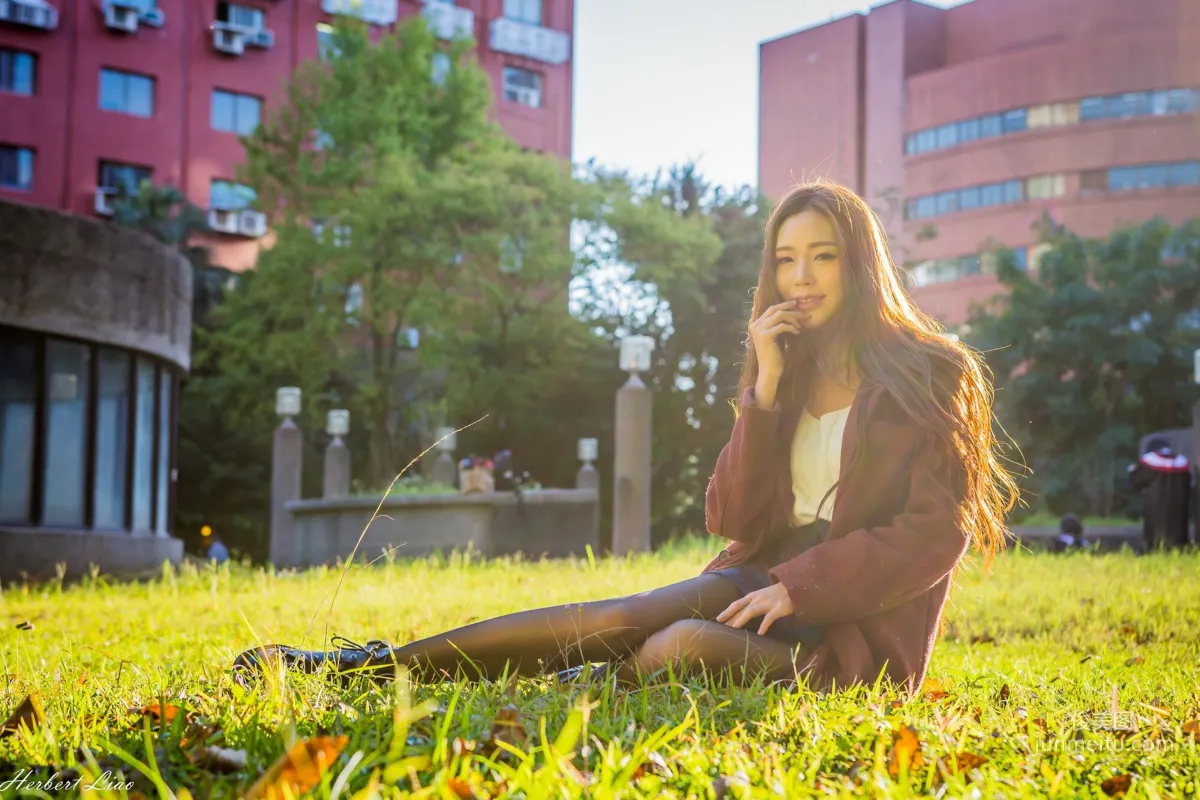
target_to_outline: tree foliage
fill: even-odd
[[[997,414],[1023,452],[1033,472],[1027,486],[1056,514],[1069,510],[1104,515],[1123,510],[1129,499],[1122,486],[1126,465],[1137,457],[1137,438],[1156,430],[1188,425],[1198,389],[1192,384],[1192,354],[1200,345],[1200,221],[1174,228],[1159,219],[1115,232],[1106,240],[1088,239],[1051,224],[1043,227],[1046,246],[1036,274],[1021,272],[1010,257],[999,258],[998,276],[1009,297],[988,308],[977,309],[970,321],[970,341],[985,351],[997,379]]]

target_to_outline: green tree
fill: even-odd
[[[1008,253],[999,257],[998,276],[1008,295],[988,308],[978,308],[971,316],[969,341],[984,350],[997,379],[997,414],[1034,471],[1027,485],[1056,514],[1070,510],[1105,515],[1124,508],[1124,466],[1135,458],[1137,438],[1154,430],[1187,425],[1198,392],[1191,382],[1192,355],[1200,340],[1200,221],[1174,228],[1159,219],[1115,232],[1106,240],[1086,239],[1049,223],[1041,225],[1046,250],[1035,274],[1019,270]]]

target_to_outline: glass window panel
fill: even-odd
[[[954,213],[957,209],[958,191],[942,192],[936,195],[936,212],[938,215]]]
[[[1091,97],[1080,100],[1080,120],[1085,121],[1096,120],[1105,118],[1107,114],[1107,103],[1105,97]]]
[[[937,148],[947,148],[956,146],[958,143],[958,128],[957,124],[947,124],[936,129],[937,143]]]
[[[1108,172],[1104,170],[1091,170],[1080,173],[1080,193],[1085,195],[1105,192],[1108,188]]]
[[[935,149],[936,145],[936,135],[933,129],[927,129],[918,133],[919,152],[926,152]]]
[[[917,199],[917,218],[924,218],[936,215],[936,200],[934,196],[924,196]]]
[[[980,206],[985,207],[1000,204],[1003,200],[1003,192],[1001,184],[988,184],[980,187]]]
[[[164,368],[160,371],[159,404],[158,453],[156,503],[156,530],[163,534],[169,533],[171,446],[172,376]]]
[[[1018,180],[1014,181],[1008,181],[1003,184],[1004,200],[1005,203],[1015,203],[1020,202],[1023,198],[1023,183]]]
[[[234,105],[234,96],[227,92],[215,90],[212,97],[211,114],[211,125],[213,129],[223,131],[233,131],[235,118]]]
[[[959,193],[959,208],[963,210],[968,210],[980,207],[980,186],[963,188]]]
[[[34,436],[37,389],[36,349],[32,340],[0,333],[0,521],[29,523],[31,480],[33,468]]]
[[[1023,271],[1027,270],[1027,249],[1024,247],[1019,247],[1012,250],[1015,266],[1019,269]]]
[[[960,142],[965,143],[978,139],[980,136],[980,120],[977,118],[963,121],[959,124],[958,138]]]
[[[144,117],[150,117],[153,113],[153,95],[154,83],[152,79],[143,76],[129,75],[127,79],[127,103],[126,112],[133,115]]]
[[[1166,90],[1160,90],[1150,93],[1150,99],[1151,113],[1154,115],[1163,115],[1168,114],[1170,93]]]
[[[1173,186],[1195,186],[1200,185],[1200,161],[1195,162],[1186,162],[1170,165],[1168,177],[1168,185]]]
[[[94,528],[123,528],[125,524],[126,492],[128,453],[129,387],[130,359],[126,353],[105,348],[99,351],[96,421],[96,440],[94,490]]]
[[[1127,191],[1136,188],[1138,172],[1138,168],[1134,167],[1118,167],[1109,170],[1109,179],[1108,186],[1110,191]]]
[[[1139,97],[1139,93],[1125,93],[1127,94],[1115,95],[1108,98],[1108,116],[1117,118],[1133,117],[1137,112]]]
[[[1188,113],[1196,111],[1198,106],[1200,106],[1200,90],[1190,89],[1175,89],[1169,91],[1168,104],[1168,109],[1170,113]]]
[[[136,531],[143,532],[151,530],[151,500],[153,481],[154,406],[156,397],[155,365],[144,359],[138,357],[136,369],[136,405],[133,486],[132,528]]]
[[[79,527],[84,524],[85,476],[85,445],[87,438],[87,422],[89,367],[90,353],[86,345],[51,339],[46,342],[46,361],[48,396],[46,425],[43,505],[42,524],[54,527]]]
[[[1028,108],[1027,120],[1028,128],[1033,129],[1052,125],[1052,110],[1050,104],[1045,104]]]
[[[999,136],[1003,131],[1003,124],[1001,115],[994,114],[982,117],[980,121],[981,129],[981,138],[985,138]]]
[[[1025,109],[1016,109],[1004,113],[1003,118],[1003,133],[1010,133],[1026,130],[1027,126],[1026,112]]]
[[[979,274],[981,270],[981,260],[978,255],[964,256],[960,261],[959,269],[961,276],[967,276]]]
[[[125,103],[125,84],[122,73],[104,68],[101,72],[99,93],[100,91],[99,103],[102,110],[120,111],[124,109]]]
[[[0,49],[0,90],[25,95],[33,95],[35,82],[36,59],[34,55],[23,52],[5,49]]]
[[[259,124],[261,103],[258,98],[247,95],[236,95],[236,107],[235,111],[236,123],[236,132],[243,135],[252,134]]]
[[[1135,110],[1135,114],[1139,116],[1146,116],[1153,114],[1153,97],[1151,92],[1137,92],[1134,104]]]
[[[1138,189],[1162,188],[1166,186],[1167,182],[1168,170],[1167,165],[1163,164],[1157,165],[1147,165],[1140,168],[1138,174]]]
[[[534,25],[542,25],[542,0],[503,0],[504,16]]]

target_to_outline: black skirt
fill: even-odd
[[[768,570],[797,556],[823,540],[830,524],[825,520],[819,519],[808,525],[789,529],[768,536],[748,561],[734,566],[713,570],[705,574],[717,575],[733,583],[743,596],[775,584]],[[825,626],[801,624],[793,614],[774,621],[765,636],[810,650],[823,641],[826,633]],[[757,631],[753,621],[745,626],[746,630]]]

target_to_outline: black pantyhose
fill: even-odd
[[[616,661],[637,655],[637,664],[653,671],[682,658],[688,663],[702,663],[711,670],[740,665],[775,679],[792,676],[792,648],[786,643],[711,621],[742,593],[721,576],[703,575],[669,586],[621,598],[555,606],[514,613],[472,624],[392,649],[396,662],[408,665],[425,680],[456,674],[460,668],[466,678],[496,679],[507,669],[509,674],[532,675],[586,663]]]

